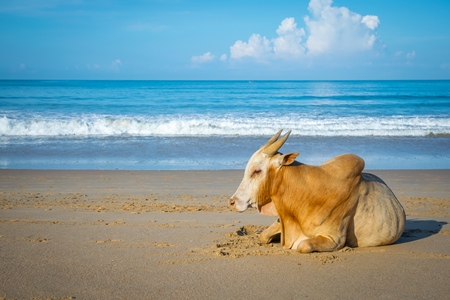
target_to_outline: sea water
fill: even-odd
[[[280,152],[300,152],[299,161],[310,164],[320,164],[338,154],[354,153],[364,158],[368,169],[431,169],[450,168],[450,81],[0,81],[0,168],[29,169],[118,169],[141,170],[197,170],[243,169],[251,154],[279,129],[292,130],[291,136]]]

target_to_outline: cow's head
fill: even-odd
[[[289,130],[283,137],[279,138],[281,134],[282,130],[280,130],[264,145],[252,155],[246,167],[244,176],[236,192],[229,200],[229,206],[235,210],[240,212],[244,211],[249,207],[256,207],[261,214],[276,216],[277,212],[275,207],[270,197],[271,180],[275,174],[282,166],[290,165],[300,153],[291,153],[283,155],[278,152],[289,136],[290,132]]]

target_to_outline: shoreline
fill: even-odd
[[[4,143],[0,147],[0,167],[5,169],[74,170],[237,170],[244,168],[250,156],[271,137],[267,135],[251,136],[226,136],[222,135],[176,136],[155,135],[155,136],[63,136],[56,137],[22,138],[15,139],[4,138]],[[295,130],[283,148],[284,153],[301,151],[300,162],[312,165],[319,165],[335,156],[345,153],[353,153],[363,158],[366,164],[366,169],[388,170],[401,169],[450,169],[450,157],[448,150],[450,146],[450,138],[446,137],[435,138],[425,137],[339,136],[304,136],[300,130]]]
[[[275,218],[260,215],[253,209],[240,214],[227,208],[227,200],[235,191],[243,176],[243,170],[183,171],[67,170],[32,170],[0,169],[0,263],[2,267],[0,278],[0,298],[106,299],[117,298],[165,299],[234,298],[258,299],[265,298],[296,298],[331,299],[339,297],[354,298],[382,298],[393,299],[446,298],[450,292],[448,281],[450,266],[450,169],[424,170],[370,170],[364,171],[380,176],[394,192],[404,207],[407,215],[406,229],[399,241],[392,245],[372,248],[345,248],[339,252],[302,254],[282,249],[279,244],[260,245],[255,230],[271,224]]]

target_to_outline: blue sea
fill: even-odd
[[[243,169],[251,154],[279,129],[292,130],[291,136],[280,152],[300,152],[299,161],[309,164],[320,164],[338,154],[354,153],[366,159],[366,169],[450,169],[450,81],[19,81],[0,81],[0,168],[9,169],[192,170]]]

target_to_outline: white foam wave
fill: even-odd
[[[82,117],[62,118],[17,119],[4,116],[0,118],[0,136],[118,136],[122,135],[141,136],[161,135],[166,136],[197,136],[220,135],[271,135],[274,131],[282,128],[291,129],[299,135],[312,136],[425,136],[431,133],[450,135],[450,119],[435,117],[360,117],[311,118],[301,117],[261,117],[249,118],[197,116],[143,117],[128,117],[91,115]]]

